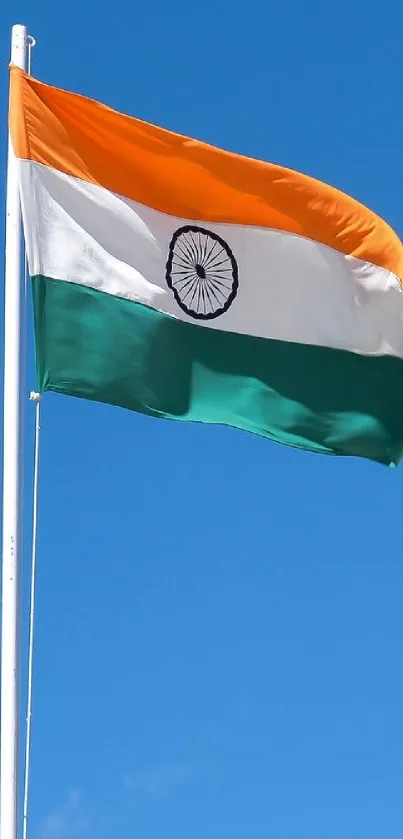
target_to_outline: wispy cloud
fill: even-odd
[[[139,794],[157,797],[161,797],[173,794],[178,788],[189,782],[191,775],[191,771],[188,766],[178,763],[167,762],[169,763],[161,763],[147,768],[125,777],[124,782],[126,788]]]
[[[69,792],[65,801],[51,810],[44,821],[41,833],[43,839],[70,839],[83,834],[87,828],[87,823],[82,805],[82,794],[80,790],[74,789]]]

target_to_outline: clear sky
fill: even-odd
[[[403,472],[359,460],[330,458],[291,450],[241,432],[171,423],[49,394],[43,404],[30,839],[374,839],[401,839],[403,832],[403,550]],[[25,23],[37,40],[32,72],[44,81],[100,99],[122,111],[236,151],[278,162],[330,182],[372,207],[403,235],[402,55],[403,11],[401,0],[342,0],[337,5],[318,0],[223,2],[208,0],[61,2],[4,2],[0,15],[1,107],[0,191],[4,193],[7,80],[10,24]],[[33,407],[28,405],[26,475],[31,479]],[[34,386],[30,334],[27,390]]]

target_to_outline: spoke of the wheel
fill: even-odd
[[[201,254],[200,235],[200,231],[198,231],[197,235],[196,246],[196,250],[197,264],[201,264]]]
[[[195,273],[191,274],[190,274],[186,277],[180,277],[176,280],[175,281],[175,287],[179,289],[179,291],[182,291],[182,289],[186,288],[190,281],[192,283],[195,277]]]
[[[220,271],[209,271],[208,274],[209,278],[211,276],[216,278],[220,280],[224,283],[228,283],[232,284],[233,278],[232,276],[228,277]]]
[[[217,284],[221,286],[228,291],[230,290],[232,286],[232,282],[228,285],[225,281],[226,278],[220,278],[220,276],[219,275],[209,274],[208,277],[209,281],[213,281]]]
[[[200,280],[199,278],[198,287],[198,294],[197,309],[198,313],[200,311],[200,307],[201,291],[201,285],[202,285]]]
[[[205,266],[206,270],[208,269],[213,262],[222,256],[223,250],[222,246],[217,242],[215,242],[215,244],[209,254],[208,259]],[[214,253],[214,249],[217,244],[219,245],[219,251]]]
[[[203,266],[205,262],[207,249],[209,240],[207,235],[204,234],[204,247],[202,255],[202,260]]]
[[[188,259],[185,259],[185,258],[175,254],[175,256],[172,261],[172,264],[184,269],[191,270],[192,265],[190,264]]]
[[[174,276],[180,275],[191,276],[189,275],[193,272],[190,270],[185,270],[181,269],[183,270],[173,270],[171,271],[172,275],[176,275]]]
[[[186,297],[188,293],[189,289],[189,285],[191,289],[193,282],[194,284],[194,277],[190,277],[182,286],[178,288],[177,284],[176,287],[181,297],[185,289],[188,289],[185,294],[184,297]]]
[[[206,257],[206,259],[204,267],[207,268],[209,263],[209,261],[218,243],[217,240],[214,240],[209,252]]]
[[[197,275],[193,275],[193,279],[192,277],[191,283],[187,289],[186,293],[183,295],[182,300],[184,301],[192,289],[194,284],[197,283],[198,279]],[[182,286],[181,292],[183,291],[183,287]]]
[[[208,296],[209,301],[211,310],[213,313],[215,306],[214,308],[214,303],[212,298],[215,298],[216,302],[221,306],[220,302],[216,296],[213,288],[208,284],[206,284],[206,292]],[[212,296],[210,298],[210,292]]]
[[[195,282],[193,286],[193,292],[192,297],[189,304],[189,308],[191,308],[193,304],[194,299],[196,295],[198,286],[198,283]],[[197,278],[198,280],[200,279],[198,278]]]
[[[209,283],[209,291],[215,299],[219,305],[220,307],[222,304],[221,302],[217,296],[216,291],[213,286],[213,284]],[[214,308],[213,304],[210,305],[212,305],[212,309]]]
[[[206,286],[204,282],[202,284],[202,289],[203,305],[204,313],[205,315],[207,310],[206,291]]]
[[[229,262],[228,257],[226,257],[226,258],[218,262],[214,262],[208,266],[209,270],[214,269],[216,269],[222,265],[223,265]],[[229,267],[227,270],[231,270]],[[226,269],[221,269],[224,270]]]
[[[224,292],[220,287],[216,285],[216,282],[209,277],[209,283],[210,287],[214,288],[217,293],[221,294],[224,299],[227,297],[227,292],[228,294],[227,288]]]
[[[192,233],[191,231],[190,236],[193,248],[193,252],[192,257],[194,263],[197,263],[198,257],[197,248],[197,244],[196,240],[193,235],[193,231]]]
[[[186,240],[180,240],[182,241],[177,240],[176,245],[182,256],[188,263],[193,263],[193,255],[190,246]]]

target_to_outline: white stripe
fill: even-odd
[[[390,354],[403,357],[403,296],[398,278],[384,269],[342,254],[328,247],[292,234],[260,228],[223,224],[211,224],[172,217],[40,164],[20,160],[20,173],[24,222],[30,273],[85,285],[109,294],[140,302],[180,319],[205,327],[262,337],[349,350],[364,354]],[[238,293],[228,311],[213,320],[195,320],[180,308],[166,282],[166,266],[170,243],[175,230],[186,224],[200,225],[221,236],[231,249],[238,265],[239,277]]]

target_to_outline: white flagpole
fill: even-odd
[[[19,495],[20,460],[20,342],[21,286],[21,216],[16,164],[10,138],[8,152],[6,206],[5,285],[4,386],[3,493],[2,607],[1,671],[0,796],[0,839],[17,839],[19,694],[18,690],[19,672],[19,644],[18,634],[19,612],[19,538],[20,534]],[[11,62],[24,70],[26,66],[27,46],[26,26],[16,25],[12,27],[11,48]]]

